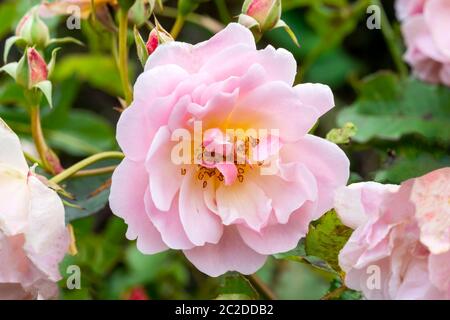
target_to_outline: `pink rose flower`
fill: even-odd
[[[335,207],[344,224],[356,229],[340,253],[339,258],[340,265],[346,273],[345,282],[348,287],[362,291],[367,299],[450,299],[450,168],[444,168],[415,179],[408,180],[399,186],[385,185],[372,182],[354,184],[336,191]]]
[[[56,282],[61,278],[58,269],[58,265],[67,251],[69,243],[68,233],[65,224],[64,209],[63,204],[56,192],[48,188],[28,167],[18,138],[0,118],[0,262],[0,299],[48,299],[56,297],[58,293]]]
[[[402,32],[406,42],[407,50],[405,54],[405,60],[412,66],[414,73],[421,79],[433,83],[441,83],[450,87],[450,35],[448,31],[450,28],[450,1],[446,0],[397,0],[396,5],[397,15],[402,22]]]
[[[110,202],[113,212],[128,224],[127,238],[137,240],[137,246],[141,252],[151,254],[171,248],[181,250],[198,269],[212,277],[233,270],[246,274],[253,273],[263,265],[268,255],[293,249],[307,232],[310,221],[316,219],[332,207],[334,189],[346,184],[349,174],[349,161],[343,152],[334,144],[308,133],[319,117],[334,106],[333,95],[327,86],[319,84],[302,84],[292,88],[297,68],[295,60],[289,52],[269,46],[257,51],[252,33],[243,26],[233,23],[207,41],[196,45],[174,42],[159,45],[147,61],[144,73],[139,76],[134,87],[134,101],[122,114],[117,126],[117,139],[126,156],[113,175]],[[192,154],[187,154],[187,162],[179,163],[172,159],[180,143],[174,135],[181,130],[194,135],[196,125],[200,121],[204,132],[203,139]],[[245,129],[278,129],[279,136],[268,135],[259,139],[251,135],[243,135],[244,147],[238,148],[226,133],[227,129]],[[205,155],[233,156],[233,161],[211,161]],[[276,168],[271,176],[260,174],[267,164]],[[242,149],[244,161],[237,162],[234,156]],[[190,163],[199,157],[202,161]],[[187,145],[192,146],[192,141],[187,140]]]

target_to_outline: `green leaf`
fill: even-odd
[[[120,96],[122,93],[122,88],[120,78],[116,64],[113,57],[99,54],[70,54],[72,55],[67,55],[60,59],[56,65],[52,76],[55,81],[61,81],[75,76],[78,80],[88,82],[93,87],[104,91],[114,96]]]
[[[81,156],[85,156],[104,151],[112,150],[116,148],[116,144],[114,136],[114,131],[110,123],[100,116],[88,110],[74,109],[68,115],[66,119],[56,123],[48,124],[44,131],[48,140],[49,144],[57,149],[62,150],[72,155]]]
[[[363,143],[375,138],[391,140],[397,140],[405,134],[419,134],[427,138],[437,141],[450,142],[450,95],[450,91],[446,87],[427,84],[414,79],[401,80],[394,73],[384,72],[366,78],[361,85],[359,97],[353,105],[341,111],[338,117],[338,124],[342,126],[345,122],[352,122],[359,128],[353,140]]]
[[[215,299],[220,299],[219,300],[233,297],[233,299],[239,300],[258,299],[259,295],[255,288],[251,285],[250,281],[240,274],[232,272],[227,274],[222,277],[222,281],[219,290],[219,296]]]
[[[311,224],[305,242],[305,250],[308,255],[318,257],[327,262],[334,270],[339,272],[341,270],[339,266],[338,259],[339,252],[343,247],[352,233],[352,230],[341,223],[335,211],[332,210],[328,212],[313,224]]]
[[[14,104],[20,106],[25,106],[26,104],[26,100],[24,96],[23,88],[21,87],[13,81],[9,81],[3,82],[1,87],[0,88],[0,104]]]
[[[433,153],[424,152],[424,150],[412,148],[411,149],[403,148],[397,150],[395,158],[389,166],[377,171],[374,180],[379,182],[399,184],[405,180],[423,175],[427,173],[441,168],[450,166],[450,155],[437,151]]]
[[[277,259],[282,259],[301,263],[306,264],[310,266],[323,272],[327,273],[326,277],[331,278],[338,276],[338,274],[326,261],[321,258],[311,255],[307,255],[305,247],[305,239],[301,239],[298,244],[296,248],[290,251],[273,255]]]
[[[77,177],[67,180],[64,184],[64,190],[70,193],[74,198],[74,200],[70,200],[70,203],[78,207],[66,206],[65,210],[66,218],[66,223],[68,223],[78,219],[86,217],[96,213],[104,208],[108,201],[110,190],[110,182],[111,174],[104,174],[96,176]],[[119,164],[118,162],[113,160],[103,161],[90,168],[100,167]]]

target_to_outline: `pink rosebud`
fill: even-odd
[[[48,74],[48,70],[47,65],[45,61],[36,49],[32,48],[27,48],[24,54],[20,60],[17,67],[16,80],[19,84],[29,89],[33,88],[37,83],[47,80]]]
[[[20,21],[17,27],[15,32],[16,36],[21,38],[25,41],[27,45],[31,46],[35,46],[39,48],[45,48],[48,44],[50,39],[49,30],[46,24],[42,20],[39,16],[39,7],[35,7],[25,14],[25,15]]]
[[[28,57],[28,61],[30,73],[31,86],[45,80],[47,80],[48,74],[47,64],[40,54],[33,48],[29,48],[27,53]]]
[[[257,21],[262,32],[268,31],[273,28],[277,24],[281,17],[281,0],[245,0],[242,10],[243,14],[253,18]]]
[[[150,55],[155,51],[159,44],[161,44],[169,42],[174,40],[170,34],[163,28],[158,23],[157,25],[150,33],[147,41],[146,44],[147,53]]]
[[[156,49],[159,43],[158,36],[156,29],[154,29],[150,32],[149,36],[148,41],[147,39],[146,46],[147,52],[149,55],[153,53]]]

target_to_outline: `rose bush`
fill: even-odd
[[[335,203],[336,210],[345,224],[356,229],[339,255],[339,261],[342,268],[346,273],[345,282],[348,287],[357,290],[361,290],[367,299],[450,299],[450,269],[448,263],[450,259],[450,168],[444,168],[405,182],[399,186],[378,184],[373,182],[353,184],[337,191]]]
[[[211,276],[218,276],[231,269],[246,274],[252,273],[262,266],[268,255],[293,249],[308,230],[308,224],[331,208],[334,189],[346,184],[349,173],[349,161],[343,152],[332,143],[308,133],[320,116],[334,106],[333,95],[327,86],[319,84],[303,84],[292,87],[296,71],[296,62],[289,52],[269,46],[257,51],[251,31],[237,24],[231,24],[207,41],[196,45],[175,42],[159,45],[148,59],[144,73],[139,76],[134,87],[134,102],[122,114],[117,127],[117,139],[126,157],[113,174],[110,201],[112,211],[128,223],[127,238],[137,240],[137,246],[142,252],[152,254],[169,248],[183,250],[184,254],[198,269]],[[273,146],[274,137],[268,136],[252,147],[258,162],[268,162],[277,167],[274,175],[260,175],[260,166],[246,163],[175,164],[171,155],[177,143],[171,136],[181,128],[193,133],[195,121],[201,121],[205,136],[201,148],[220,147],[231,143],[225,135],[226,129],[279,129],[279,148]]]

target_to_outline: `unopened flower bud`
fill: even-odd
[[[243,5],[242,12],[239,16],[239,23],[252,31],[257,41],[261,38],[264,33],[270,30],[278,28],[284,28],[294,43],[299,46],[298,41],[294,33],[288,25],[282,20],[281,21],[282,5],[281,0],[245,0]]]
[[[48,71],[47,66],[45,61],[39,53],[35,48],[28,48],[25,52],[23,56],[18,63],[16,81],[21,85],[29,89],[33,88],[37,83],[47,80],[48,75]]]
[[[279,21],[281,17],[281,0],[245,0],[242,10],[242,13],[254,19],[259,25],[260,31],[263,32],[270,30],[276,26]]]
[[[174,41],[172,37],[169,32],[168,32],[158,24],[157,25],[151,32],[150,31],[149,37],[146,43],[147,53],[150,55],[155,51],[158,46],[158,45],[169,42]]]
[[[49,30],[46,24],[42,20],[39,16],[37,6],[28,12],[21,20],[18,25],[16,29],[16,36],[21,38],[25,41],[27,45],[32,46],[39,48],[45,48],[50,40]]]

